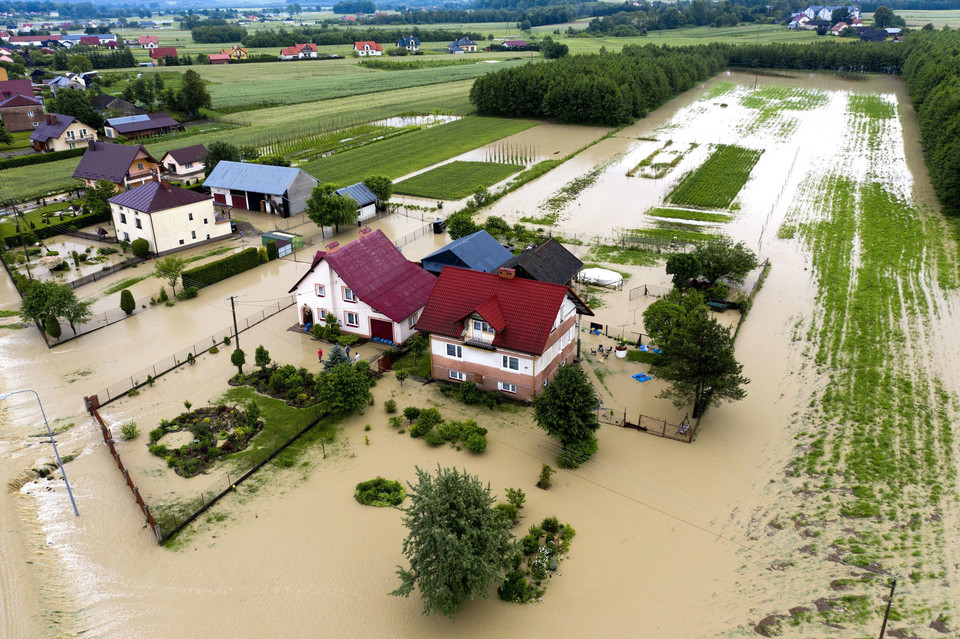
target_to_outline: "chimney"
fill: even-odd
[[[326,245],[327,252],[330,253],[335,252],[340,246],[339,242],[335,241]]]
[[[45,123],[49,125],[55,124],[55,119],[53,118],[53,114],[49,113],[45,115]]]
[[[359,231],[361,237],[371,234],[373,231],[368,226],[364,228]]]
[[[498,274],[499,278],[504,279],[515,279],[515,269],[502,267],[498,269]]]
[[[168,190],[170,189],[170,185],[168,179],[164,178],[161,178],[160,181],[161,186],[165,189]]]
[[[92,152],[96,150],[96,141],[92,139],[88,142],[88,150]]]

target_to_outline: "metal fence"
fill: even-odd
[[[62,331],[60,338],[55,339],[47,333],[44,333],[48,348],[52,348],[79,337],[94,331],[124,320],[131,316],[126,314],[122,309],[116,308],[103,313],[99,313],[83,324],[77,324],[75,334],[69,325],[61,327]]]
[[[410,233],[398,239],[394,242],[396,247],[400,248],[407,244],[416,240],[425,235],[433,233],[433,226],[432,222],[427,223],[420,229]]]
[[[101,390],[90,397],[96,397],[99,405],[103,406],[125,395],[131,390],[149,383],[160,376],[189,361],[191,354],[194,358],[206,352],[211,348],[224,343],[224,337],[234,336],[233,326],[226,326],[221,330],[191,345]],[[237,329],[242,332],[289,307],[295,304],[296,298],[292,294],[290,297],[277,302],[250,316],[237,320]]]
[[[131,257],[124,261],[104,268],[99,271],[93,273],[65,283],[75,289],[90,283],[95,282],[115,273],[145,261],[146,257]]]
[[[699,426],[699,420],[692,425],[687,415],[680,424],[671,423],[664,419],[640,414],[636,424],[628,422],[625,415],[623,422],[616,425],[630,428],[669,439],[691,443]]]

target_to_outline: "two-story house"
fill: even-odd
[[[24,95],[16,95],[0,102],[0,118],[3,122],[5,129],[9,132],[32,131],[36,129],[44,119],[44,105],[41,99]]]
[[[420,39],[416,36],[401,36],[397,42],[397,48],[402,48],[409,52],[418,52],[420,47]]]
[[[280,60],[315,59],[318,57],[318,52],[317,45],[312,43],[306,43],[304,44],[295,44],[289,47],[282,48],[279,57]]]
[[[221,239],[231,235],[230,219],[216,217],[211,196],[177,187],[164,179],[158,182],[150,182],[109,198],[114,226],[119,240],[132,241],[143,238],[149,243],[150,251],[158,255],[185,249],[196,245]]]
[[[118,190],[126,190],[147,182],[159,179],[161,167],[158,161],[149,154],[143,145],[132,145],[114,144],[91,140],[72,177],[83,180],[85,187],[91,187],[99,180],[106,180],[115,184]]]
[[[86,146],[91,140],[96,141],[98,136],[96,130],[73,117],[60,114],[51,113],[45,115],[43,121],[39,127],[33,131],[29,137],[36,152],[50,152],[66,150]]]
[[[303,327],[324,322],[329,313],[336,318],[343,332],[400,344],[414,334],[414,327],[437,279],[406,258],[380,230],[374,231],[364,228],[359,239],[342,246],[333,241],[324,251],[318,251],[309,269],[288,292],[296,293],[298,321]]]
[[[516,277],[512,269],[502,268],[491,274],[447,265],[440,274],[415,328],[430,335],[431,373],[435,379],[456,382],[473,381],[481,390],[502,392],[530,401],[549,382],[558,366],[574,362],[578,332],[579,315],[594,315],[567,286]]]
[[[359,41],[355,43],[354,50],[360,57],[371,56],[382,56],[383,54],[382,45],[372,41]]]
[[[161,163],[171,178],[188,185],[202,179],[204,171],[204,166],[201,160],[207,153],[206,147],[201,144],[168,151],[162,158]]]
[[[477,44],[468,38],[464,37],[448,45],[448,53],[471,53],[477,51]]]

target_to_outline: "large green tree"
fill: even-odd
[[[677,253],[670,256],[666,262],[666,273],[671,275],[674,287],[681,290],[688,287],[690,280],[694,280],[701,274],[702,268],[700,261],[695,254],[684,253]]]
[[[71,287],[54,282],[36,282],[26,290],[22,301],[20,311],[20,315],[23,320],[37,322],[44,325],[48,317],[63,318],[68,321],[75,334],[77,324],[84,323],[90,319],[91,315],[89,308],[90,303],[80,301]]]
[[[889,27],[902,27],[906,26],[905,20],[901,17],[895,14],[893,10],[888,7],[881,5],[876,8],[873,16],[874,20],[874,24],[877,29],[883,29]]]
[[[232,144],[220,141],[215,141],[205,145],[207,150],[206,154],[201,159],[207,177],[220,161],[228,161],[239,162],[241,158],[239,149]]]
[[[323,183],[314,188],[306,203],[306,211],[309,218],[320,227],[334,226],[337,233],[341,224],[347,224],[357,220],[357,202],[349,197],[341,197],[334,192],[340,187],[331,183]]]
[[[757,266],[757,259],[755,253],[742,242],[735,243],[729,238],[723,237],[704,244],[698,247],[693,254],[699,262],[701,267],[701,274],[711,283],[723,279],[734,284],[742,284],[747,274]]]
[[[671,384],[657,396],[670,400],[679,408],[692,405],[704,410],[709,402],[734,401],[741,399],[747,394],[743,387],[751,381],[742,375],[742,366],[735,358],[733,338],[730,329],[719,324],[710,314],[701,295],[695,291],[681,298],[678,292],[674,292],[652,304],[644,313],[644,326],[663,353],[650,365],[654,375]]]
[[[84,91],[68,90],[62,90],[57,92],[56,96],[48,101],[46,107],[47,112],[71,116],[84,123],[96,129],[102,129],[104,122],[103,116],[95,110],[91,104],[89,96]]]
[[[84,194],[84,202],[91,212],[101,214],[110,214],[110,208],[109,199],[118,193],[116,185],[107,180],[98,180],[94,185],[86,190]]]
[[[316,384],[317,398],[326,405],[328,412],[336,416],[343,416],[359,410],[368,405],[370,394],[370,384],[369,363],[365,361],[359,361],[355,363],[342,362],[335,365],[318,376]]]
[[[382,175],[375,175],[364,178],[363,183],[379,198],[378,207],[384,207],[393,193],[393,183],[391,179]]]
[[[415,587],[419,589],[424,605],[423,614],[441,613],[453,619],[463,605],[477,596],[488,598],[491,583],[504,578],[503,568],[506,556],[513,546],[510,521],[494,509],[495,500],[488,485],[484,486],[477,477],[454,469],[438,467],[435,476],[417,467],[418,482],[415,486],[410,484],[410,503],[403,511],[403,522],[410,532],[403,543],[403,551],[410,564],[409,568],[398,567],[397,573],[402,583],[391,595],[408,597]]]
[[[563,445],[563,451],[558,458],[558,463],[563,467],[577,467],[597,450],[595,432],[599,427],[594,390],[580,367],[576,365],[567,365],[558,368],[554,377],[541,395],[536,398],[534,405],[534,417],[538,426]]]
[[[191,69],[184,72],[181,78],[181,87],[178,95],[180,108],[184,111],[189,118],[196,118],[199,114],[201,108],[211,108],[212,104],[212,100],[200,75],[195,71]]]

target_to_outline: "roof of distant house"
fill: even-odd
[[[202,144],[171,150],[166,153],[164,157],[167,155],[171,156],[177,163],[182,165],[199,162],[202,157],[207,153],[206,147]]]
[[[61,35],[58,34],[54,35],[42,35],[12,36],[7,39],[11,43],[17,43],[53,41],[57,41],[61,40]]]
[[[107,119],[105,125],[111,127],[121,134],[137,133],[136,132],[161,128],[174,127],[179,127],[181,124],[165,113],[161,112],[148,114],[127,116]]]
[[[221,188],[273,195],[283,195],[294,181],[301,173],[309,175],[297,168],[228,161],[220,161],[203,183],[206,188]]]
[[[43,101],[37,98],[19,94],[3,100],[0,104],[0,109],[12,107],[31,107],[43,106]]]
[[[331,252],[318,251],[310,268],[289,291],[293,293],[304,279],[325,259],[330,267],[356,295],[360,300],[395,322],[403,321],[425,304],[437,278],[406,259],[381,230],[377,230]]]
[[[371,49],[374,50],[382,51],[382,46],[376,42],[370,41],[359,41],[355,43],[355,48],[358,50],[364,49],[365,45]]]
[[[109,202],[143,212],[150,213],[213,199],[210,195],[184,189],[170,184],[164,180],[163,182],[152,181],[110,198]]]
[[[509,40],[504,42],[504,46],[512,47],[523,46],[528,46],[528,42],[521,40]]]
[[[178,57],[177,51],[176,47],[158,47],[156,48],[150,49],[150,57],[153,59],[160,59],[164,58],[168,56],[174,57]]]
[[[366,185],[361,182],[334,191],[341,196],[348,196],[355,200],[359,206],[363,207],[375,203],[378,198]]]
[[[418,46],[420,45],[420,39],[416,36],[401,36],[396,44],[400,47],[404,47],[413,45]]]
[[[457,266],[485,272],[493,271],[511,257],[511,253],[486,231],[482,230],[453,241],[437,251],[423,258],[424,268],[435,273],[442,271],[447,266]]]
[[[466,46],[476,46],[476,43],[466,37],[463,37],[456,41],[452,43],[461,47]]]
[[[156,162],[143,145],[133,145],[115,144],[91,141],[73,174],[75,178],[98,180],[107,180],[116,184],[121,183],[136,158],[138,153],[143,152],[149,160]]]
[[[576,297],[566,286],[522,278],[503,278],[498,272],[488,273],[450,266],[443,269],[416,325],[418,330],[459,339],[462,335],[464,319],[475,313],[494,327],[496,331],[492,344],[497,347],[538,355],[543,354],[554,323],[567,295]],[[497,331],[498,324],[503,327]]]
[[[26,79],[12,80],[0,81],[0,96],[4,96],[8,95],[12,97],[18,94],[24,95],[30,97],[35,97],[31,81]]]
[[[509,268],[515,268],[519,276],[545,282],[566,285],[583,267],[583,263],[552,237],[539,245],[507,260],[502,266]]]
[[[208,57],[209,60],[214,61],[219,61],[224,60],[229,61],[231,57],[227,54],[210,54]]]
[[[158,44],[158,36],[146,35],[148,36],[139,36],[138,40],[138,44],[142,45],[145,44]]]
[[[75,121],[75,117],[59,114],[47,114],[47,116],[35,130],[30,134],[29,139],[43,143],[51,139],[57,138]],[[50,123],[50,116],[53,116],[54,122]]]
[[[306,43],[304,44],[295,44],[289,47],[283,48],[281,50],[281,55],[290,56],[297,55],[305,49],[312,52],[317,52],[317,46],[312,43]]]
[[[95,110],[100,111],[110,109],[123,112],[131,112],[145,114],[144,110],[126,101],[119,97],[101,93],[91,100],[91,104]]]

